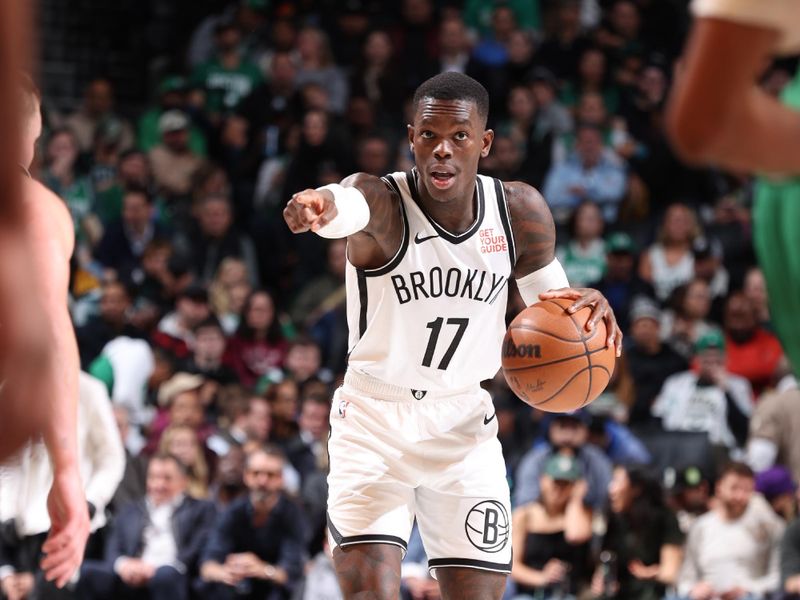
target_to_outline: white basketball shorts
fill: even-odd
[[[489,394],[478,386],[454,392],[423,392],[386,384],[366,375],[349,371],[343,385],[335,392],[331,412],[330,463],[328,509],[328,530],[331,547],[367,543],[395,544],[404,551],[416,516],[431,570],[443,567],[467,567],[505,573],[511,571],[510,497],[494,408]]]

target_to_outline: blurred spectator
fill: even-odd
[[[249,60],[244,54],[241,47],[241,33],[236,23],[229,21],[220,21],[214,29],[216,56],[210,60],[197,66],[190,77],[192,85],[204,91],[205,99],[205,111],[214,124],[219,124],[222,115],[235,109],[240,102],[244,98],[263,80],[263,75],[257,65]]]
[[[605,274],[601,279],[588,283],[589,287],[594,287],[603,293],[609,301],[622,331],[628,333],[630,323],[632,308],[637,297],[653,295],[652,287],[641,279],[636,272],[636,249],[633,241],[628,233],[616,232],[608,236],[605,243]]]
[[[643,42],[640,38],[641,26],[641,17],[639,5],[631,0],[615,0],[611,5],[608,22],[597,31],[596,38],[597,43],[614,58],[615,62],[619,65],[629,56],[644,55],[645,50]]]
[[[793,481],[791,472],[783,466],[774,466],[755,475],[755,491],[759,493],[767,500],[774,511],[784,522],[789,523],[797,516],[797,501],[795,496],[797,489],[797,484]]]
[[[190,496],[197,499],[204,499],[208,497],[209,475],[209,469],[197,436],[195,429],[187,425],[172,424],[163,432],[159,445],[159,453],[173,455],[185,466],[187,480],[186,493]]]
[[[780,542],[785,525],[758,497],[753,497],[754,477],[749,467],[740,463],[731,463],[721,472],[717,481],[714,508],[699,518],[690,531],[686,545],[686,558],[681,569],[677,585],[679,594],[698,600],[720,597],[729,598],[760,598],[777,588],[779,583]]]
[[[600,402],[598,406],[586,409],[593,415],[589,425],[589,442],[604,451],[613,464],[633,465],[638,464],[648,464],[652,461],[650,454],[645,446],[631,431],[627,426],[614,420],[610,415],[604,413],[603,400],[599,397],[593,404]],[[618,365],[615,375],[621,372]],[[610,407],[608,411],[614,411]]]
[[[537,58],[540,63],[549,67],[558,79],[564,81],[577,79],[579,62],[584,50],[591,44],[583,32],[581,24],[581,0],[560,0],[555,7],[554,16],[555,23],[537,51]]]
[[[694,278],[704,280],[708,285],[712,302],[710,314],[712,319],[718,322],[721,320],[722,304],[729,291],[729,275],[722,262],[722,248],[717,240],[700,237],[694,240],[692,247],[694,262]]]
[[[439,45],[438,64],[437,72],[440,73],[453,71],[463,73],[467,71],[470,58],[470,46],[464,22],[459,18],[448,18],[441,21],[438,40]]]
[[[754,308],[758,325],[771,332],[772,331],[767,292],[766,284],[763,273],[759,267],[752,267],[747,272],[744,279],[743,292]]]
[[[396,58],[394,46],[389,34],[383,30],[374,30],[369,32],[363,47],[360,63],[356,68],[351,81],[350,88],[353,95],[361,96],[366,98],[378,109],[378,122],[385,126],[393,126],[402,113],[402,104],[407,91],[401,78],[397,77],[399,70],[398,62]]]
[[[252,285],[257,275],[258,269],[255,246],[249,236],[240,232],[234,224],[233,208],[228,197],[220,194],[213,194],[203,198],[198,208],[198,229],[195,235],[181,236],[176,242],[178,252],[187,257],[198,280],[206,283],[212,280],[223,259],[234,256],[243,260]]]
[[[661,418],[662,427],[667,431],[700,431],[708,434],[709,440],[719,454],[718,459],[723,462],[728,452],[744,445],[747,436],[748,420],[753,408],[751,387],[748,381],[725,370],[725,340],[719,332],[712,330],[699,339],[695,345],[697,372],[687,371],[670,376],[665,382],[659,395],[651,409],[653,416]]]
[[[517,470],[514,485],[513,505],[518,506],[540,499],[539,479],[549,459],[555,454],[574,454],[588,486],[584,502],[594,510],[602,510],[606,503],[606,489],[611,478],[612,464],[601,450],[587,443],[589,414],[584,411],[578,411],[573,413],[557,414],[552,416],[547,431],[547,440],[528,451],[522,459]]]
[[[152,191],[152,181],[150,168],[146,154],[139,149],[131,149],[120,154],[116,167],[113,174],[114,178],[111,182],[107,180],[102,188],[95,185],[95,201],[93,211],[105,227],[122,218],[122,209],[124,192],[129,188],[143,188]]]
[[[291,379],[284,379],[269,386],[266,391],[265,396],[271,407],[272,421],[272,440],[279,443],[284,443],[299,433],[299,429],[297,424],[299,391],[297,383]]]
[[[692,355],[696,341],[711,331],[719,330],[716,326],[709,322],[708,318],[711,307],[711,294],[707,281],[696,278],[685,284],[681,284],[672,291],[669,302],[670,307],[663,313],[661,325],[661,336],[669,346],[688,360]]]
[[[213,427],[205,422],[203,407],[199,392],[205,381],[202,376],[179,372],[159,386],[158,397],[160,411],[152,423],[150,431],[150,438],[144,451],[148,454],[154,453],[159,444],[164,431],[171,425],[180,426],[186,426],[194,430],[205,450],[205,442],[213,432]]]
[[[426,78],[436,74],[430,68],[435,65],[436,55],[436,45],[439,25],[435,6],[432,0],[401,0],[399,4],[400,19],[395,21],[391,32],[395,45],[397,56],[403,57],[404,67],[402,75],[408,90],[413,90]]]
[[[505,101],[508,85],[507,68],[509,61],[509,45],[512,34],[517,28],[516,18],[514,12],[507,4],[493,4],[491,11],[491,27],[479,39],[472,52],[473,68],[467,73],[481,82],[488,89],[490,100],[490,109],[493,114],[503,113],[505,109]]]
[[[672,480],[667,485],[670,495],[669,499],[671,506],[675,513],[682,532],[687,535],[696,520],[710,509],[711,499],[711,484],[708,477],[699,466],[690,465],[678,469],[668,468],[669,476]]]
[[[110,504],[114,514],[127,504],[144,498],[146,490],[147,461],[145,456],[132,453],[127,446],[126,441],[129,437],[130,431],[130,422],[128,409],[123,405],[114,405],[113,413],[121,441],[125,446],[125,467],[121,482],[117,488]]]
[[[743,292],[738,292],[729,296],[725,305],[724,324],[727,354],[726,367],[730,372],[746,378],[750,383],[757,398],[772,381],[783,355],[782,347],[778,339],[759,325],[755,307]]]
[[[12,531],[16,539],[13,545],[4,544],[0,556],[0,576],[4,593],[8,594],[8,587],[14,585],[30,586],[27,592],[19,597],[50,597],[57,592],[54,583],[46,581],[39,565],[43,544],[51,528],[51,522],[48,513],[48,491],[52,482],[53,470],[48,452],[40,440],[24,447],[12,462],[2,467],[0,493],[0,519],[7,533]],[[78,382],[78,455],[81,477],[90,515],[92,537],[86,552],[93,553],[93,546],[102,542],[101,530],[107,523],[106,510],[123,476],[124,466],[124,453],[111,408],[109,397],[103,384],[84,372],[80,372]],[[14,574],[14,580],[6,582],[8,573]]]
[[[253,599],[287,599],[302,576],[306,530],[302,514],[283,491],[282,471],[284,460],[282,453],[275,447],[266,447],[247,455],[244,478],[249,492],[248,496],[235,501],[220,515],[210,540],[203,554],[201,575],[204,582],[203,597],[212,600],[232,598]]]
[[[327,250],[327,271],[308,283],[303,287],[292,305],[290,316],[294,322],[303,327],[315,322],[318,318],[342,300],[344,293],[345,268],[347,263],[346,250],[346,240],[330,240]]]
[[[575,209],[570,219],[569,226],[569,242],[556,248],[556,255],[563,266],[570,284],[575,287],[585,287],[603,277],[606,266],[606,250],[603,235],[604,222],[603,215],[598,205],[591,201],[583,201]]]
[[[215,317],[211,316],[197,325],[193,331],[193,344],[191,348],[191,354],[184,368],[186,372],[199,374],[220,386],[236,383],[238,379],[236,373],[229,367],[222,363],[226,345],[226,338],[219,322]]]
[[[275,305],[272,295],[265,290],[254,290],[245,303],[237,333],[229,339],[225,354],[225,361],[237,374],[241,383],[247,387],[252,387],[260,377],[284,365],[289,345],[284,338],[276,313]]]
[[[160,135],[160,143],[151,148],[148,154],[154,180],[159,189],[168,199],[173,200],[187,197],[191,189],[193,176],[204,166],[204,158],[192,151],[189,145],[189,120],[185,113],[179,110],[168,110],[161,115],[158,122],[158,128]]]
[[[305,391],[306,384],[330,380],[330,373],[321,370],[321,350],[318,343],[314,339],[304,336],[300,336],[293,340],[289,347],[285,362],[285,371],[300,387],[301,392]]]
[[[208,439],[208,446],[218,456],[225,456],[233,447],[240,447],[248,440],[247,427],[249,407],[253,398],[248,398],[246,391],[243,387],[237,384],[230,384],[222,387],[219,391],[217,404],[220,415],[218,422],[219,427],[215,434]]]
[[[356,166],[357,170],[377,177],[381,177],[393,170],[392,166],[391,149],[387,140],[383,137],[376,135],[372,135],[364,138],[359,141],[356,146]]]
[[[142,113],[137,123],[137,147],[144,152],[148,152],[160,142],[161,137],[158,124],[161,116],[165,111],[176,110],[186,112],[190,110],[188,99],[189,84],[183,76],[173,75],[165,78],[160,82],[157,88],[157,103]],[[206,139],[201,129],[192,123],[189,129],[189,135],[188,146],[193,153],[199,156],[206,156]]]
[[[590,579],[589,544],[592,534],[592,511],[584,503],[587,486],[577,461],[570,455],[554,454],[549,459],[540,478],[540,500],[517,507],[512,516],[513,548],[512,580],[516,583],[518,599],[539,598],[576,598],[587,585]]]
[[[140,337],[141,333],[127,321],[131,305],[128,289],[121,282],[109,282],[103,286],[98,315],[91,317],[86,324],[75,329],[81,357],[81,365],[85,370],[101,352],[108,342],[119,336]]]
[[[171,307],[177,285],[176,277],[170,269],[170,262],[173,256],[173,247],[171,243],[163,239],[156,238],[146,244],[141,254],[140,266],[133,269],[130,273],[124,274],[126,283],[135,291],[136,304],[139,308],[138,315],[144,314],[142,308],[150,308],[153,312],[153,318],[157,319],[160,315]]]
[[[103,600],[114,597],[141,597],[156,600],[186,600],[189,596],[189,583],[196,574],[199,555],[206,543],[214,518],[214,505],[185,495],[187,480],[184,468],[176,457],[159,453],[150,460],[147,476],[147,495],[145,500],[127,505],[116,518],[107,544],[104,562],[87,561],[82,565],[79,589],[82,598]]]
[[[147,245],[153,240],[166,238],[159,224],[154,221],[154,211],[153,200],[147,189],[139,187],[130,187],[123,194],[122,219],[109,225],[94,252],[96,258],[102,265],[115,271],[122,277],[130,278],[133,271],[141,266],[142,256]]]
[[[175,310],[162,318],[158,325],[158,329],[153,335],[153,344],[171,353],[177,358],[182,359],[188,357],[190,348],[194,345],[194,329],[202,322],[209,318],[208,293],[201,285],[193,284],[178,293],[175,305]]]
[[[581,97],[588,92],[593,92],[601,95],[605,107],[609,113],[615,114],[619,105],[619,90],[611,81],[610,71],[606,54],[600,48],[588,47],[580,55],[577,78],[573,81],[568,82],[564,87],[561,94],[561,100],[566,107],[576,107]]]
[[[223,510],[246,493],[247,489],[244,483],[244,474],[245,454],[241,446],[232,445],[226,454],[220,458],[217,464],[215,477],[210,486],[209,496],[219,510]]]
[[[298,420],[299,434],[285,443],[287,458],[304,480],[313,472],[318,469],[321,462],[326,464],[327,458],[327,441],[329,429],[330,402],[327,396],[314,394],[303,397]]]
[[[118,116],[114,111],[114,89],[112,84],[107,78],[99,77],[89,82],[84,91],[83,105],[65,119],[64,124],[74,133],[81,152],[91,152],[95,138],[95,133],[98,126],[105,121],[113,119],[119,122],[122,128],[120,146],[123,151],[131,148],[134,144],[134,134],[130,123]]]
[[[80,151],[75,133],[68,129],[64,128],[53,131],[47,143],[41,180],[46,186],[64,201],[69,209],[74,224],[77,244],[92,246],[98,242],[102,229],[98,226],[99,222],[92,212],[94,205],[94,194],[90,179],[78,169],[78,160]]]
[[[485,36],[490,33],[495,15],[493,8],[494,3],[477,0],[467,0],[464,4],[464,19],[468,27],[481,36]],[[522,30],[537,31],[541,28],[539,1],[529,2],[523,0],[512,0],[502,3],[508,6],[515,21]]]
[[[617,566],[615,581],[606,581],[600,568],[595,572],[592,582],[592,592],[597,597],[626,599],[633,598],[645,600],[662,598],[667,587],[675,584],[683,556],[682,546],[684,538],[674,514],[665,504],[662,490],[656,478],[643,467],[628,467],[618,466],[614,470],[612,479],[608,489],[611,510],[605,535],[602,542],[602,550],[610,553]]]
[[[786,465],[791,470],[793,481],[800,481],[800,413],[797,409],[800,404],[800,390],[790,389],[785,391],[766,394],[758,403],[751,419],[747,449],[748,462],[753,469],[758,472],[766,470],[776,464]]]
[[[228,257],[221,261],[216,274],[209,286],[209,294],[212,311],[218,318],[226,336],[234,334],[239,327],[241,313],[245,303],[251,292],[252,288],[249,282],[250,276],[247,271],[247,267],[243,260],[233,257]]]
[[[494,138],[490,155],[481,161],[481,171],[488,176],[503,180],[517,180],[524,179],[524,175],[521,170],[523,157],[520,149],[511,138],[503,135],[499,135]]]
[[[692,279],[694,272],[694,262],[691,243],[702,233],[695,214],[686,204],[673,204],[665,212],[656,242],[642,255],[639,267],[640,276],[655,287],[656,296],[661,302],[665,302],[676,287]]]
[[[781,589],[788,595],[784,596],[779,594],[777,598],[785,598],[785,600],[796,600],[800,595],[800,516],[790,523],[786,529],[781,545],[780,554],[780,573]]]
[[[552,138],[572,130],[573,126],[573,121],[567,108],[560,103],[557,98],[557,82],[553,73],[544,67],[535,67],[529,75],[529,86],[533,94],[537,108],[534,133],[537,143],[546,147],[552,142]],[[548,151],[547,165],[549,166],[549,153]]]
[[[296,83],[298,89],[311,83],[321,86],[328,93],[330,110],[337,114],[342,114],[345,110],[348,93],[348,84],[343,72],[335,65],[330,48],[328,37],[322,30],[311,27],[300,30],[297,41],[297,49],[300,61],[300,67],[297,72]]]
[[[606,221],[615,221],[619,204],[625,192],[626,184],[624,169],[617,158],[609,156],[609,151],[603,146],[602,132],[595,127],[587,125],[579,125],[576,134],[575,151],[564,161],[553,166],[547,176],[544,188],[544,195],[558,224],[564,224],[574,209],[583,201],[590,200],[600,205]]]

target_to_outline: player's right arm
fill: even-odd
[[[382,179],[365,173],[356,173],[345,178],[339,186],[326,186],[322,188],[304,190],[293,195],[283,212],[285,221],[293,233],[312,231],[326,237],[346,237],[348,242],[348,259],[356,268],[378,268],[389,262],[397,252],[402,242],[403,224],[399,198]]]
[[[734,3],[724,0],[706,0],[694,3],[704,7],[694,25],[668,106],[667,115],[668,133],[682,157],[693,162],[711,163],[727,168],[779,173],[800,171],[800,113],[785,106],[758,87],[757,80],[782,41],[780,27],[798,27],[795,19],[785,19],[785,23],[775,22],[775,0],[771,0],[772,7],[759,3]],[[798,9],[789,7],[789,11],[796,15]],[[746,14],[737,14],[743,8]]]

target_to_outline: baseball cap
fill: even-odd
[[[623,254],[635,254],[635,246],[633,240],[627,233],[621,232],[616,232],[609,235],[606,241],[606,250],[608,253]]]
[[[545,465],[544,473],[557,481],[566,481],[573,482],[581,478],[582,471],[580,466],[575,458],[571,456],[560,454],[555,454],[548,459]]]
[[[197,302],[204,303],[208,303],[208,293],[205,287],[198,283],[195,282],[190,284],[176,295],[178,299],[185,298]]]
[[[661,310],[655,302],[646,297],[639,297],[634,299],[630,312],[630,322],[633,323],[640,319],[646,318],[654,320],[660,323],[661,319]]]
[[[718,329],[711,329],[703,334],[695,343],[694,349],[696,353],[711,349],[722,351],[725,351],[725,342],[723,334]]]
[[[182,393],[199,389],[205,382],[205,378],[199,375],[180,372],[175,374],[161,385],[158,392],[158,402],[160,406],[167,407],[170,405],[175,397]]]
[[[185,113],[179,110],[168,110],[161,115],[158,122],[158,128],[160,133],[167,133],[187,129],[189,125],[189,120]]]
[[[707,478],[704,474],[701,468],[695,465],[691,465],[677,471],[674,487],[677,491],[694,488],[700,485],[703,481],[707,481]]]
[[[565,419],[574,420],[588,426],[592,418],[590,414],[584,409],[579,409],[573,411],[555,414],[553,417],[553,420]]]
[[[546,83],[554,87],[558,84],[555,75],[548,68],[539,66],[540,67],[534,67],[528,74],[527,79],[528,83],[539,83],[541,82]]]
[[[793,493],[797,488],[792,478],[791,472],[785,466],[774,466],[757,474],[755,480],[755,484],[756,490],[769,500],[785,493]]]

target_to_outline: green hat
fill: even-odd
[[[694,349],[696,353],[711,349],[719,350],[724,352],[725,348],[725,340],[723,335],[718,329],[711,329],[705,333],[696,341]]]
[[[574,457],[560,454],[555,454],[548,459],[545,466],[544,473],[549,476],[558,481],[568,481],[573,482],[581,478],[582,474],[580,466]]]
[[[159,95],[162,95],[173,92],[178,92],[187,90],[188,86],[186,79],[180,76],[168,76],[159,83],[158,90]]]
[[[635,246],[633,240],[627,233],[621,232],[616,232],[608,236],[606,244],[606,249],[608,253],[626,253],[633,254],[635,251]]]

